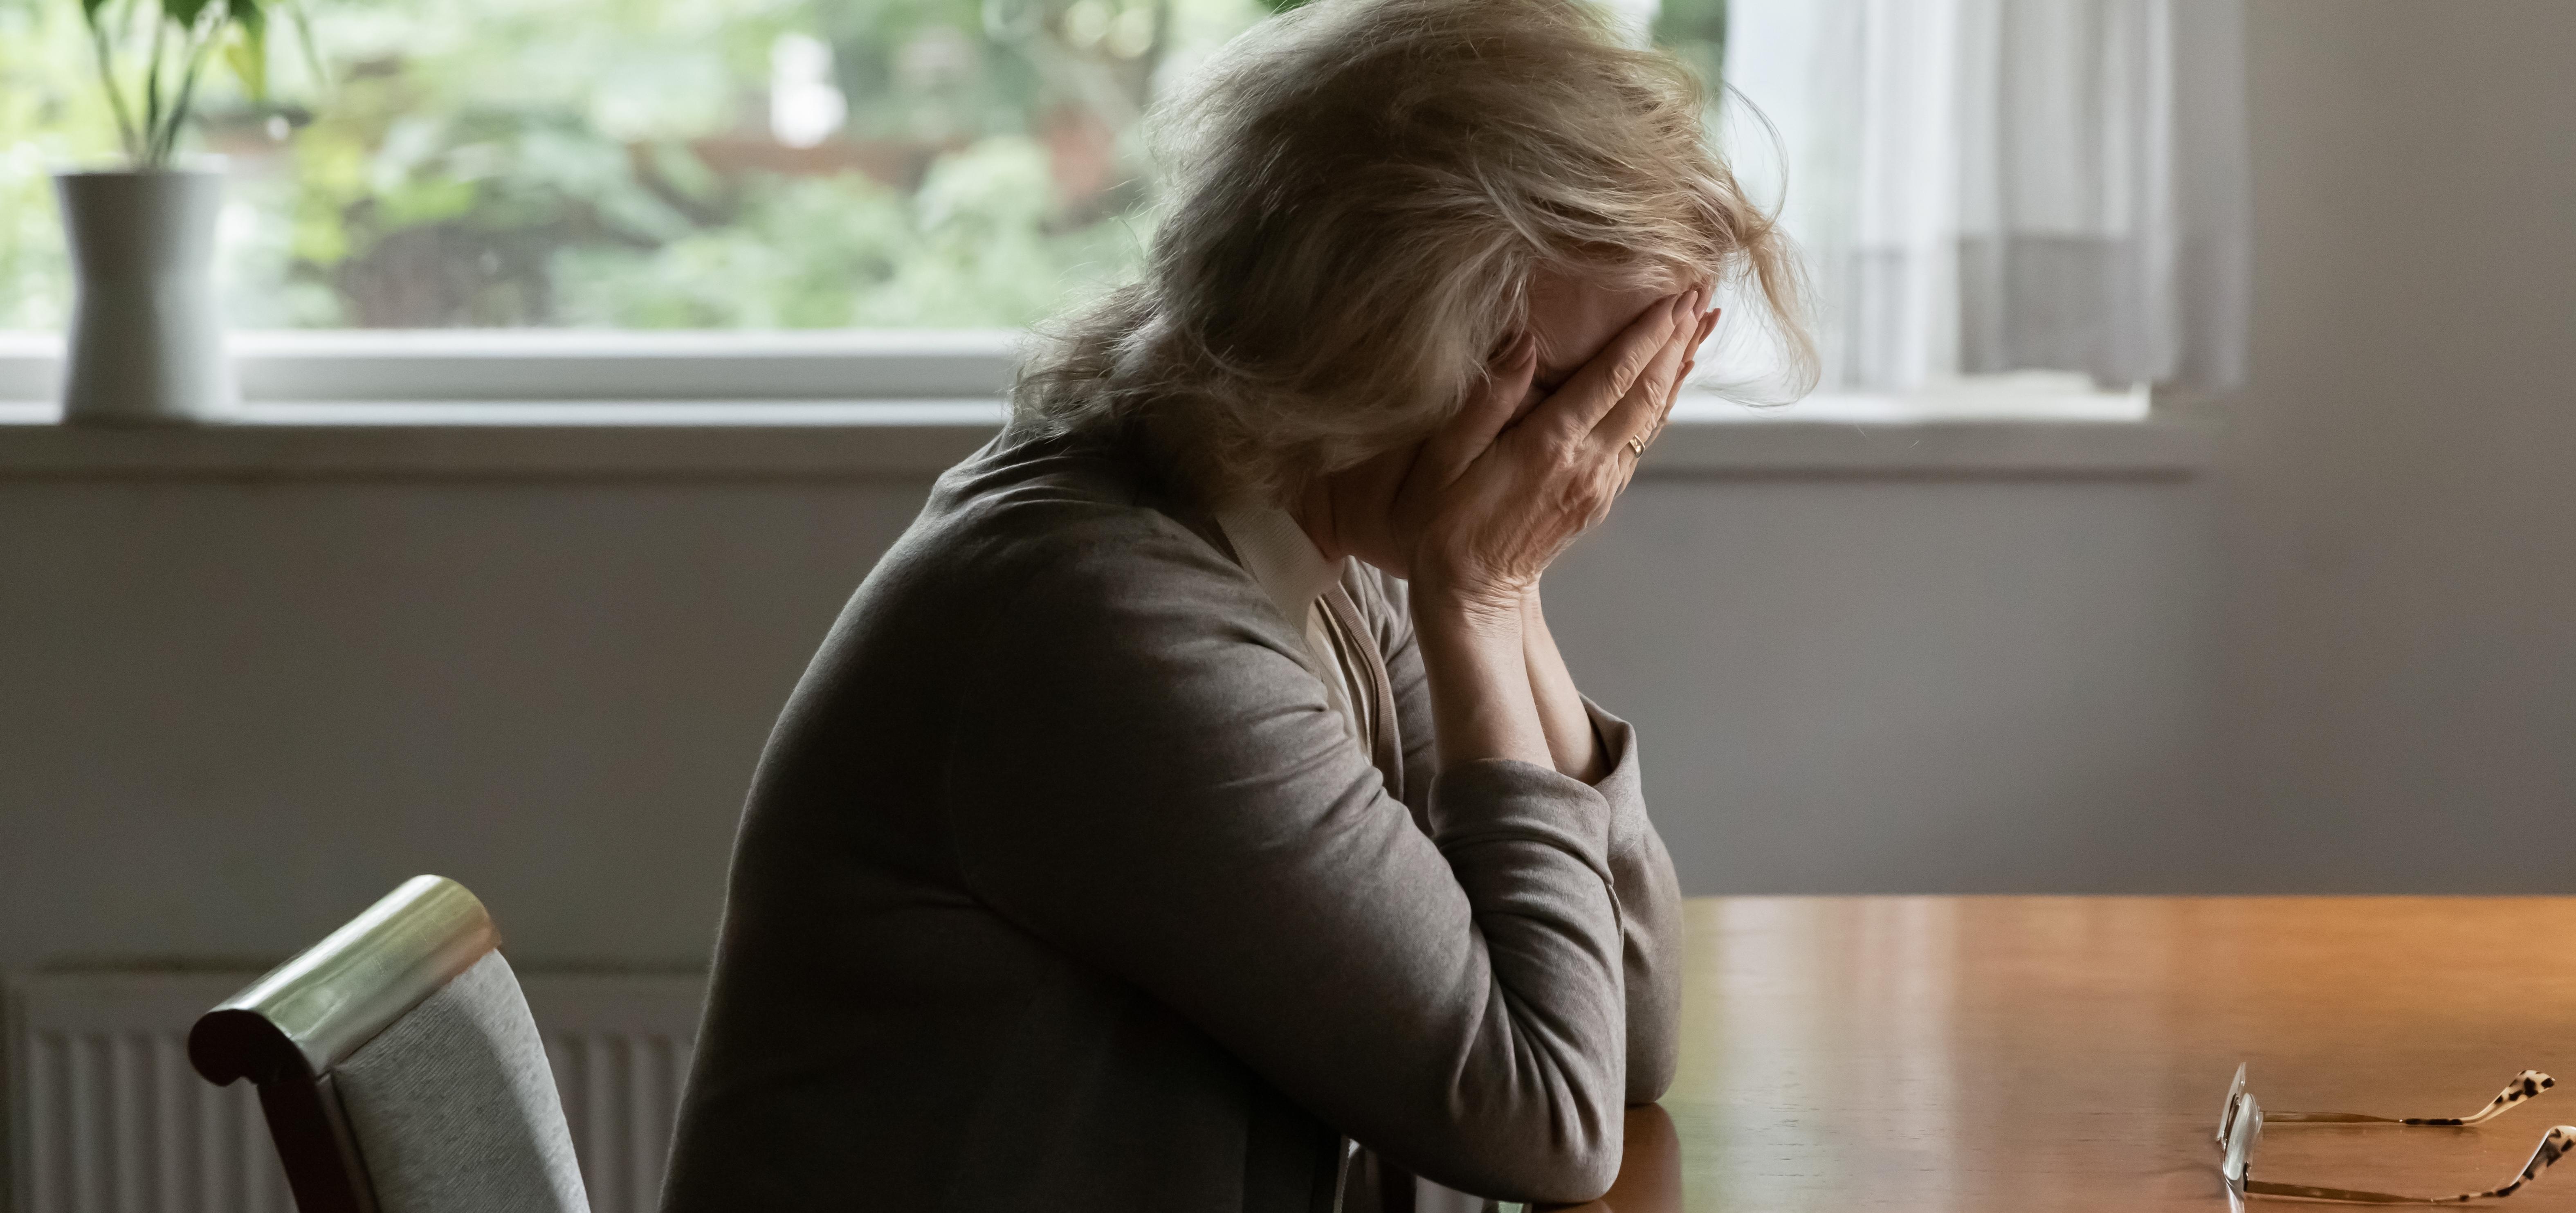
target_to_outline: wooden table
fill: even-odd
[[[2225,1210],[2212,1134],[2234,1066],[2249,1062],[2251,1088],[2266,1108],[2453,1117],[2476,1110],[2525,1067],[2576,1077],[2576,899],[2331,898],[2001,898],[1714,898],[1690,902],[1682,1073],[1661,1106],[1632,1112],[1620,1184],[1590,1213],[1763,1210]],[[2576,1122],[2576,1083],[2478,1129],[2269,1127],[2254,1160],[2256,1177],[2435,1196],[2491,1187],[2514,1174],[2553,1123]],[[2576,1158],[2496,1207],[2515,1213],[2576,1209]],[[2353,1208],[2257,1198],[2251,1211]]]

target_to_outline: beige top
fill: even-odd
[[[1366,693],[1365,657],[1352,647],[1359,641],[1342,629],[1324,603],[1324,595],[1345,576],[1350,560],[1328,560],[1289,513],[1274,507],[1250,507],[1217,512],[1216,521],[1241,565],[1278,609],[1283,620],[1300,629],[1306,650],[1332,709],[1339,715],[1353,742],[1364,752],[1373,752],[1383,722],[1377,719],[1375,695]],[[1474,1213],[1485,1208],[1483,1200],[1426,1180],[1417,1180],[1413,1200],[1414,1213]],[[1366,1205],[1337,1195],[1335,1210],[1349,1210]],[[1342,1187],[1348,1189],[1355,1167],[1346,1167]],[[1358,1144],[1345,1141],[1346,1155]]]
[[[851,1202],[954,1213],[1325,1213],[1344,1187],[1344,1138],[1366,1143],[1362,1157],[1472,1193],[1519,1201],[1575,1202],[1598,1195],[1617,1170],[1624,1105],[1661,1095],[1675,1068],[1679,1006],[1679,895],[1643,796],[1635,733],[1623,721],[1593,712],[1611,772],[1595,784],[1506,759],[1436,766],[1428,681],[1405,604],[1405,586],[1348,564],[1324,594],[1321,662],[1306,577],[1266,581],[1296,591],[1282,608],[1232,551],[1238,545],[1114,440],[1016,427],[939,479],[918,521],[869,573],[783,712],[763,755],[739,832],[705,1025],[687,1085],[663,1207],[668,1213],[762,1213]],[[1242,562],[1299,552],[1244,535]]]
[[[1281,618],[1300,631],[1306,652],[1330,704],[1363,752],[1373,749],[1377,727],[1374,696],[1358,693],[1364,682],[1357,663],[1364,660],[1350,648],[1355,639],[1345,635],[1323,604],[1323,596],[1343,577],[1349,560],[1327,560],[1291,515],[1275,507],[1248,507],[1219,512],[1215,518],[1238,560],[1280,612]]]

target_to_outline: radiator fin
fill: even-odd
[[[54,1030],[29,1033],[23,1051],[22,1108],[27,1141],[22,1209],[32,1213],[292,1213],[283,1178],[250,1085],[217,1088],[199,1078],[186,1064],[183,1033],[128,1030],[87,1033]]]
[[[594,1213],[615,1209],[648,1213],[657,1208],[674,1115],[692,1053],[690,1043],[666,1035],[596,1032],[548,1032],[546,1044]]]
[[[215,1088],[196,1074],[185,1057],[185,1035],[196,1016],[249,983],[257,973],[119,973],[37,974],[15,984],[10,1029],[10,1135],[19,1143],[12,1175],[17,1213],[293,1213],[292,1202],[251,1083]],[[688,1071],[703,984],[695,975],[637,974],[537,976],[522,979],[546,1044],[594,1213],[655,1213],[678,1098]]]

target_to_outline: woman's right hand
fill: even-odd
[[[1690,354],[1708,330],[1704,288],[1694,288],[1650,306],[1560,388],[1520,413],[1536,369],[1535,341],[1525,335],[1457,417],[1423,444],[1395,497],[1396,532],[1410,537],[1409,572],[1417,600],[1426,596],[1474,611],[1517,611],[1548,565],[1580,534],[1602,520],[1633,474],[1639,454],[1669,413]]]

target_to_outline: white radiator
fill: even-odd
[[[217,1089],[197,1075],[185,1059],[185,1033],[198,1015],[246,985],[258,974],[82,972],[22,976],[13,983],[7,1065],[12,1213],[290,1213],[293,1206],[250,1083]],[[532,1012],[544,1035],[594,1213],[654,1213],[674,1114],[690,1061],[704,984],[698,974],[522,974]]]
[[[690,1063],[705,988],[703,975],[532,975],[523,980],[531,1011],[542,1030],[594,1213],[656,1213],[674,1119]]]

